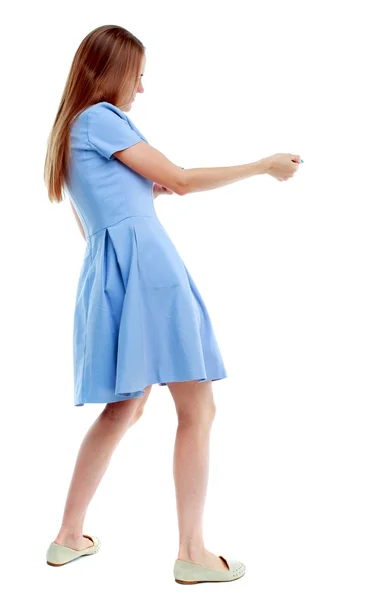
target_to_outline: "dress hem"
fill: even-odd
[[[227,378],[229,374],[225,374],[211,379],[204,378],[184,379],[175,379],[162,381],[158,380],[146,385],[143,390],[139,390],[134,392],[131,392],[125,397],[118,396],[118,397],[111,400],[98,400],[75,403],[74,404],[75,407],[83,406],[87,404],[108,404],[120,401],[132,399],[144,396],[145,388],[154,385],[164,386],[168,383],[180,382],[191,381],[199,381],[197,382],[211,381],[212,382],[221,380]],[[138,396],[134,396],[130,394],[139,394]]]

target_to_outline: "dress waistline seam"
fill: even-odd
[[[103,230],[113,226],[127,219],[132,218],[140,217],[143,218],[156,218],[155,215],[130,215],[128,216],[123,218],[118,221],[106,226],[105,226],[89,235],[88,237],[90,238],[94,236],[96,234]]]

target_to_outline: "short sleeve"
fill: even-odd
[[[91,146],[107,159],[114,160],[113,153],[120,150],[130,147],[139,142],[144,141],[131,126],[124,116],[122,116],[109,106],[100,104],[88,112],[87,123],[87,134],[88,140]]]

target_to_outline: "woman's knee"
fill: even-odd
[[[167,384],[174,401],[178,417],[178,422],[187,424],[196,423],[201,423],[210,424],[214,421],[216,413],[216,406],[214,400],[211,381],[199,382],[195,380],[183,382],[173,382]]]
[[[131,398],[106,404],[105,408],[102,412],[103,415],[113,422],[128,424],[129,427],[139,420],[143,413],[145,404],[151,390],[152,385],[146,387],[143,396],[136,398]]]

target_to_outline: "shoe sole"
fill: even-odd
[[[75,560],[77,560],[80,558],[87,556],[91,556],[94,554],[85,554],[78,556],[71,559],[63,563],[53,563],[49,561],[46,561],[48,565],[57,567],[58,566],[63,566],[72,562]]]
[[[75,560],[77,560],[82,557],[87,556],[91,556],[91,554],[89,555],[82,555],[78,557],[76,557],[70,560],[65,562],[66,563],[54,563],[47,561],[46,561],[48,565],[57,567],[66,565]]]
[[[192,581],[187,581],[176,579],[174,580],[179,584],[190,585],[194,584],[205,583],[223,583],[228,582],[235,581],[243,577],[245,575],[244,574],[239,577],[233,578],[235,579],[221,580],[212,580]]]

